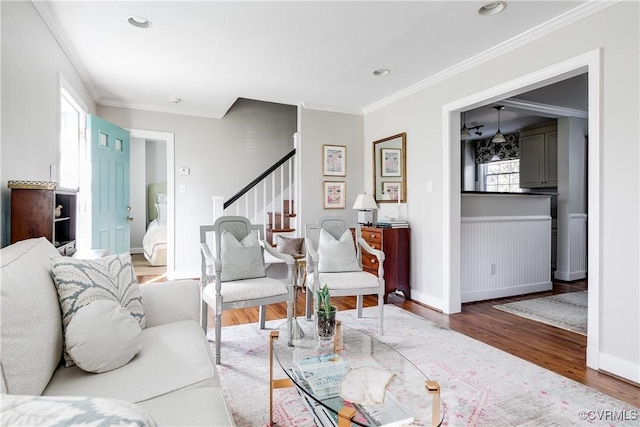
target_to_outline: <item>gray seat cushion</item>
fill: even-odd
[[[142,349],[129,363],[117,369],[99,374],[87,373],[76,366],[67,368],[59,367],[42,395],[82,395],[115,398],[137,403],[179,390],[207,386],[218,386],[218,380],[210,347],[199,324],[191,319],[147,328],[142,331]]]
[[[138,406],[142,407],[156,421],[158,425],[171,426],[214,426],[219,427],[234,426],[232,418],[228,411],[221,389],[212,387],[202,387],[200,388],[184,390],[139,403]]]

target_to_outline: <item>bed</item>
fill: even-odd
[[[143,247],[144,255],[149,266],[162,266],[166,265],[167,253],[167,200],[166,183],[155,183],[148,185],[147,194],[147,216],[149,220],[146,233],[143,238]]]

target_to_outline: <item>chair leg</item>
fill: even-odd
[[[221,362],[221,313],[217,312],[215,316],[216,320],[215,327],[215,349],[216,353],[215,356],[216,360],[216,364],[220,364]]]
[[[378,295],[378,329],[379,335],[384,335],[383,324],[384,299],[383,295]]]
[[[207,334],[208,326],[208,305],[203,299],[201,302],[201,327],[202,327],[206,337]]]
[[[357,309],[357,318],[361,318],[362,317],[363,303],[363,295],[357,295],[356,307]]]
[[[306,305],[305,310],[306,320],[309,321],[311,320],[312,311],[313,297],[313,289],[308,287],[307,286],[306,297]]]
[[[259,306],[259,321],[260,329],[265,329],[266,313],[266,308],[264,305],[260,305],[262,306]]]

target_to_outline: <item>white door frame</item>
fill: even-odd
[[[443,194],[444,224],[442,237],[444,274],[443,291],[444,313],[456,313],[461,311],[461,292],[460,288],[461,270],[461,245],[460,148],[460,112],[545,86],[588,71],[588,121],[589,136],[588,159],[588,261],[589,283],[588,306],[587,366],[595,369],[599,369],[600,339],[600,284],[601,278],[600,267],[602,254],[600,244],[600,208],[601,186],[600,176],[601,128],[601,50],[597,49],[485,90],[457,100],[443,106]]]
[[[175,193],[174,189],[175,185],[175,137],[174,133],[167,132],[136,129],[129,129],[131,138],[149,139],[166,141],[167,175],[167,277],[171,278],[175,268]]]

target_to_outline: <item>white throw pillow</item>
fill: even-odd
[[[229,281],[265,277],[264,259],[258,237],[258,232],[253,229],[240,243],[232,233],[225,230],[221,236],[221,258],[222,268],[220,281]]]
[[[319,257],[318,272],[337,272],[362,271],[357,260],[355,248],[351,231],[347,229],[338,240],[328,232],[321,228],[319,238],[318,251]]]
[[[157,219],[159,224],[162,225],[166,225],[167,221],[167,203],[161,203],[159,202],[155,204],[155,205],[157,212]]]
[[[81,308],[73,317],[67,326],[65,339],[67,351],[78,367],[87,372],[100,373],[107,372],[127,364],[142,348],[142,330],[137,322],[127,310],[114,301],[100,300],[91,303]]]
[[[66,328],[75,314],[83,307],[99,300],[107,300],[116,302],[129,311],[130,315],[137,320],[141,328],[145,328],[145,319],[139,287],[129,254],[120,254],[94,260],[84,260],[67,257],[57,257],[51,260],[51,270],[57,289],[62,315],[63,334],[66,334]],[[67,352],[66,339],[63,351],[66,368],[75,364]]]

